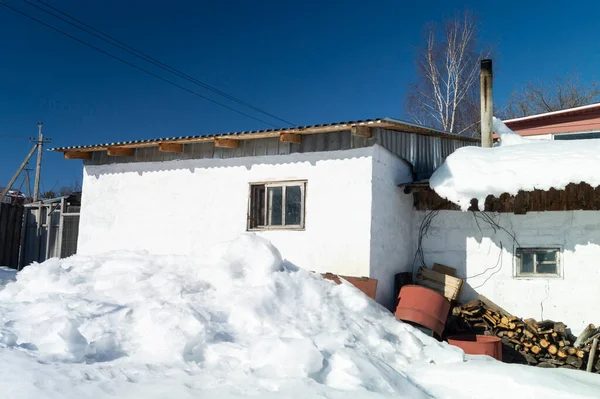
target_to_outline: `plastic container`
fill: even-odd
[[[461,348],[465,353],[473,355],[488,355],[502,362],[502,343],[501,339],[495,336],[473,335],[464,335],[448,337],[448,343]]]
[[[395,314],[398,319],[418,324],[431,330],[441,337],[445,324],[450,308],[450,302],[440,294],[433,290],[421,286],[413,285],[406,285],[401,288],[399,295],[399,300]]]

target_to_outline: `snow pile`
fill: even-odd
[[[565,141],[543,140],[527,140],[512,131],[498,119],[494,117],[494,129],[500,137],[501,145],[493,148],[469,147],[460,148],[448,157],[444,163],[433,174],[430,180],[430,186],[439,195],[460,206],[462,210],[467,210],[471,204],[471,199],[477,199],[480,208],[488,195],[500,196],[504,193],[515,195],[521,190],[525,191],[556,189],[564,189],[568,184],[585,182],[594,187],[600,186],[600,141],[596,139]]]
[[[219,398],[252,397],[268,398],[347,397],[363,398],[402,397],[413,398],[504,397],[506,391],[547,398],[580,398],[600,395],[600,377],[568,370],[547,370],[505,365],[488,358],[466,360],[462,351],[439,342],[400,322],[348,283],[339,285],[286,263],[271,244],[253,235],[245,235],[231,243],[226,252],[201,259],[122,252],[90,257],[76,256],[27,267],[0,292],[0,388],[4,398]]]
[[[9,282],[14,281],[16,278],[16,270],[8,267],[2,266],[0,266],[0,290],[2,290],[5,285]]]

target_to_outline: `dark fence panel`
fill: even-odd
[[[0,203],[0,265],[17,268],[18,264],[22,221],[24,208],[20,205],[16,205],[5,203]]]

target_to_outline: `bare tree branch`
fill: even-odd
[[[584,85],[580,81],[578,75],[571,74],[563,78],[557,78],[548,84],[538,83],[529,83],[519,90],[514,91],[506,105],[499,115],[505,119],[509,119],[581,106],[590,104],[600,99],[600,89],[597,82],[593,82]]]
[[[479,61],[489,55],[489,51],[478,51],[476,41],[478,34],[478,24],[470,12],[466,11],[445,22],[443,26],[432,24],[426,26],[424,46],[417,58],[418,80],[407,94],[406,109],[415,122],[438,128],[445,131],[459,133],[469,133],[469,130],[478,129],[479,115],[479,98],[476,84],[479,73]]]

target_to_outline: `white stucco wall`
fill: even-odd
[[[84,172],[82,206],[79,235],[78,254],[94,254],[118,249],[145,250],[159,254],[190,254],[201,256],[206,249],[223,243],[246,231],[249,183],[254,182],[306,179],[306,227],[304,231],[269,231],[258,233],[271,240],[287,260],[306,269],[355,276],[370,276],[370,255],[373,160],[374,146],[360,149],[247,158],[219,159],[203,159],[146,163],[133,163],[86,166]]]
[[[524,215],[504,214],[490,214],[498,224],[516,237],[517,244],[505,230],[495,232],[490,225],[480,218],[476,220],[472,212],[441,211],[433,220],[422,243],[427,267],[436,262],[457,268],[459,276],[467,279],[462,292],[462,300],[471,299],[478,293],[486,296],[513,314],[525,318],[532,317],[538,320],[547,319],[564,322],[577,334],[589,323],[600,324],[600,311],[596,305],[600,302],[600,292],[598,288],[600,281],[600,211],[537,212]],[[523,247],[559,247],[563,249],[561,260],[562,276],[558,278],[545,278],[519,279],[515,278],[514,250],[517,245]],[[414,223],[416,236],[423,217],[428,212],[416,212]]]
[[[373,157],[373,178],[372,182],[373,198],[371,211],[372,215],[371,232],[371,255],[370,259],[371,277],[378,279],[377,298],[378,302],[391,309],[395,306],[394,295],[394,274],[411,270],[414,253],[412,245],[412,230],[413,196],[405,194],[398,184],[412,181],[411,165],[377,144],[374,148]]]

